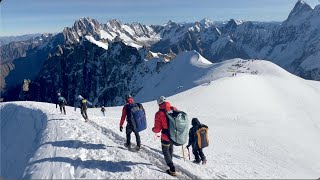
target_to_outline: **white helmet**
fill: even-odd
[[[166,98],[164,96],[160,96],[160,97],[157,101],[158,105],[159,105],[166,101]]]
[[[101,107],[104,108],[104,106]]]
[[[61,94],[59,93],[57,93],[57,96],[61,96]]]
[[[83,100],[84,99],[80,94],[78,97],[79,100]]]

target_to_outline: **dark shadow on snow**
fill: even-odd
[[[92,160],[84,160],[84,161],[79,158],[77,159],[73,159],[65,157],[55,157],[53,158],[46,158],[38,160],[35,161],[30,163],[30,165],[38,163],[49,162],[59,162],[68,163],[76,168],[79,167],[86,169],[100,169],[101,171],[116,172],[127,172],[131,171],[131,170],[130,166],[141,165],[146,165],[148,166],[153,164],[147,163],[134,162],[126,161],[112,162],[112,161]]]
[[[146,147],[147,147],[151,150],[161,154],[163,154],[162,151],[163,150],[159,150],[146,145],[142,145]],[[181,159],[181,157],[175,154],[173,154],[173,157],[180,159]]]
[[[94,149],[106,149],[105,145],[103,144],[95,144],[87,143],[82,141],[76,140],[65,140],[67,141],[62,141],[48,142],[41,145],[45,145],[49,144],[53,146],[60,147],[72,148],[79,149],[77,148]]]
[[[128,150],[128,148],[123,146],[104,146],[107,148],[118,148],[124,150]]]
[[[116,133],[112,130],[101,126],[94,122],[89,120],[88,123],[90,124],[98,130],[100,130],[102,134],[103,134],[109,137],[112,136],[113,136],[115,140],[119,141],[115,143],[123,143],[123,145],[126,141],[126,138],[122,137]],[[159,154],[163,155],[162,151],[148,146],[143,144],[142,143],[142,147],[144,146],[149,148],[151,150],[157,153],[161,153]],[[173,154],[173,157],[180,159],[183,158],[177,155]],[[117,148],[126,150],[129,148],[125,148],[120,146]],[[132,144],[134,144],[133,142]]]
[[[164,171],[159,169],[151,168],[148,169],[156,171],[163,173],[164,173]]]
[[[1,144],[0,149],[0,179],[19,179],[26,178],[22,175],[26,172],[25,171],[28,166],[28,162],[31,157],[34,157],[37,150],[40,146],[40,143],[44,129],[47,127],[48,116],[40,110],[29,108],[16,104],[9,103],[2,106],[1,111],[1,115],[0,122],[1,126],[0,135],[0,140]]]
[[[62,119],[48,119],[48,121],[58,121],[71,120],[77,120],[75,119],[66,119],[60,118]]]

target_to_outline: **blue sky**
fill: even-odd
[[[228,20],[232,18],[238,19],[260,21],[281,21],[285,20],[297,1],[298,0],[197,0],[104,0],[3,0],[0,4],[0,36],[17,35],[48,32],[58,32],[62,31],[64,27],[70,27],[78,19],[82,17],[90,17],[96,19],[101,23],[105,23],[110,19],[118,19],[125,23],[140,22],[148,25],[153,24],[163,24],[170,20],[177,22],[192,22],[206,18],[213,20],[220,21]],[[319,3],[319,0],[304,0],[313,7]]]

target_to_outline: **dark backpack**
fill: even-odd
[[[164,131],[168,136],[175,146],[180,146],[186,143],[188,139],[188,129],[189,122],[188,117],[186,113],[182,111],[174,110],[172,107],[170,111],[161,110],[166,114],[168,125],[168,130],[166,131]]]
[[[208,130],[208,127],[205,125],[201,124],[197,131],[196,130],[197,143],[199,148],[201,149],[209,146]]]
[[[145,113],[142,104],[138,103],[132,103],[134,104],[129,104],[127,105],[128,111],[130,114],[130,119],[132,123],[134,130],[134,131],[139,132],[145,130],[147,127],[147,123]]]

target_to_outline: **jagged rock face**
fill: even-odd
[[[6,45],[0,47],[1,65],[1,69],[6,70],[0,74],[0,81],[2,81],[1,86],[1,91],[7,88],[7,89],[21,83],[24,78],[33,79],[37,76],[39,71],[47,57],[49,52],[55,44],[54,43],[53,37],[56,37],[51,34],[43,34],[42,36],[30,39],[31,40],[20,42],[13,42]]]
[[[79,94],[98,105],[119,105],[119,103],[123,103],[123,98],[126,93],[136,93],[137,89],[133,90],[128,88],[137,67],[143,62],[138,50],[132,47],[128,46],[121,42],[111,43],[107,51],[87,41],[84,41],[80,43],[70,46],[59,47],[56,53],[50,58],[48,60],[42,69],[38,81],[42,89],[40,100],[55,102],[57,92],[61,92],[64,97],[73,105],[75,99]]]
[[[26,57],[27,55],[27,51],[30,50],[34,49],[42,45],[47,42],[47,37],[46,39],[38,38],[34,38],[36,39],[31,39],[27,41],[21,42],[12,42],[6,45],[0,47],[0,56],[1,64],[11,62],[15,59],[22,57]]]
[[[78,20],[77,20],[71,28],[68,27],[64,29],[62,33],[64,37],[66,43],[73,44],[74,44],[79,42],[81,37],[83,37],[87,35],[93,36],[95,39],[99,40],[101,39],[100,30],[102,28],[100,24],[97,20],[89,18],[82,18]]]
[[[14,65],[13,64],[9,62],[10,63],[5,63],[0,65],[0,88],[1,90],[5,88],[6,86],[5,82],[5,78],[10,72],[10,71],[14,69]]]
[[[147,69],[142,62],[144,58],[149,59],[155,58],[153,53],[142,50],[147,47],[161,59],[168,61],[174,58],[178,54],[184,51],[196,50],[204,57],[212,62],[219,62],[233,58],[253,58],[270,60],[293,73],[307,79],[320,80],[320,4],[313,9],[302,1],[298,1],[286,20],[282,23],[271,23],[245,22],[232,19],[225,24],[217,24],[205,19],[200,22],[181,24],[170,21],[164,25],[156,25],[148,26],[138,23],[124,24],[117,20],[112,20],[102,25],[96,20],[88,18],[82,18],[74,23],[72,27],[65,28],[62,32],[54,36],[45,37],[41,40],[36,40],[13,43],[0,47],[2,68],[6,68],[10,72],[1,73],[1,77],[9,87],[15,87],[17,83],[21,86],[23,79],[28,79],[44,88],[40,93],[35,93],[36,98],[45,101],[53,101],[57,91],[61,91],[69,102],[73,102],[76,95],[81,94],[90,100],[106,105],[117,105],[123,103],[123,95],[129,92],[133,94],[138,92],[141,88],[136,80],[154,69]],[[159,67],[155,71],[159,72]]]

